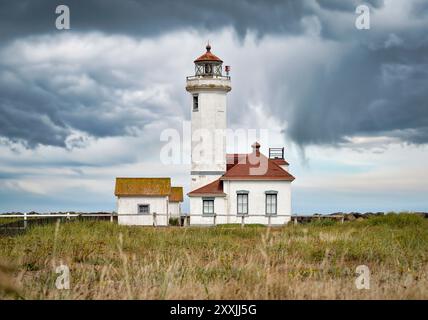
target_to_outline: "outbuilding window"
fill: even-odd
[[[214,199],[203,199],[203,214],[214,214]]]
[[[138,205],[138,213],[141,214],[149,214],[150,212],[150,205],[146,204],[142,204]]]
[[[266,192],[266,215],[276,215],[277,213],[277,192]]]

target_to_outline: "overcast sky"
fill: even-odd
[[[159,137],[163,129],[173,128],[181,131],[190,119],[190,98],[185,89],[185,77],[194,73],[193,60],[204,52],[207,40],[211,42],[212,52],[231,65],[232,89],[228,96],[228,127],[235,129],[269,130],[269,137],[261,138],[262,151],[267,153],[268,148],[285,146],[291,172],[296,176],[292,190],[293,213],[351,211],[428,210],[428,2],[424,0],[360,1],[356,0],[234,1],[120,1],[106,0],[66,1],[4,1],[0,2],[0,211],[115,211],[114,180],[116,176],[171,176],[175,185],[183,185],[188,192],[190,168],[186,154],[184,164],[167,165],[160,161],[160,150],[165,144]],[[67,4],[71,12],[71,30],[55,29],[55,9],[58,4]],[[360,3],[370,6],[371,27],[368,31],[355,29],[356,8]],[[250,141],[233,148],[229,144],[229,151],[250,151]]]

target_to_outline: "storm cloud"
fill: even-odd
[[[347,0],[312,0],[160,1],[115,0],[59,1],[5,0],[0,2],[0,211],[114,210],[114,178],[118,176],[168,176],[189,191],[189,155],[184,146],[182,164],[167,165],[160,162],[160,133],[165,129],[180,129],[190,117],[190,98],[185,89],[185,77],[194,73],[193,60],[205,51],[206,40],[210,41],[213,52],[231,66],[232,90],[228,96],[228,127],[238,129],[269,129],[271,136],[261,143],[264,153],[270,147],[286,146],[286,157],[297,180],[293,184],[293,213],[348,211],[426,210],[428,127],[428,8],[426,0]],[[55,9],[58,4],[68,4],[71,14],[71,30],[57,30]],[[366,3],[370,8],[371,30],[355,29],[356,7]],[[237,147],[243,152],[248,152],[249,144]],[[302,161],[301,150],[305,151],[307,161]]]
[[[46,145],[66,147],[71,135],[102,137],[134,135],[149,123],[162,120],[170,127],[172,122],[187,118],[187,100],[182,91],[182,81],[194,56],[200,53],[191,42],[192,36],[200,37],[205,34],[220,34],[225,30],[232,30],[237,40],[236,50],[245,49],[249,39],[254,39],[256,48],[247,62],[260,61],[259,66],[249,65],[241,74],[248,74],[247,81],[236,86],[230,118],[232,124],[252,125],[242,122],[242,113],[248,110],[250,101],[258,101],[268,114],[275,114],[284,124],[284,133],[299,145],[344,143],[354,136],[391,136],[409,143],[423,144],[428,142],[428,47],[426,7],[422,1],[365,1],[371,8],[372,29],[365,31],[354,29],[355,9],[362,1],[277,1],[84,1],[65,1],[71,11],[71,31],[59,31],[54,28],[56,1],[2,1],[0,9],[0,136],[29,146]],[[279,47],[263,48],[274,37]],[[186,35],[181,42],[190,49],[184,49],[174,37]],[[231,58],[240,71],[246,68],[238,60]],[[286,51],[297,51],[293,46],[296,41],[300,51],[291,56]],[[257,70],[257,77],[251,78],[251,70]]]
[[[77,32],[99,31],[111,34],[121,34],[142,37],[156,36],[172,31],[193,29],[206,32],[227,27],[234,28],[241,39],[249,32],[255,32],[260,36],[268,34],[297,34],[304,31],[304,27],[301,22],[304,17],[315,15],[319,16],[325,25],[336,25],[330,21],[328,13],[334,14],[338,12],[353,14],[357,6],[364,3],[374,9],[383,8],[384,0],[368,0],[363,2],[359,0],[342,1],[338,0],[248,0],[224,1],[208,0],[203,1],[195,0],[182,1],[168,0],[157,1],[143,0],[125,0],[121,1],[109,0],[88,0],[83,2],[76,0],[69,0],[60,2],[70,7],[72,28]],[[54,0],[35,1],[25,0],[18,2],[11,0],[4,0],[0,5],[0,39],[13,39],[17,37],[50,33],[54,33],[55,12],[58,2]],[[419,9],[414,12],[419,14],[424,6],[422,2],[416,2],[413,7]]]

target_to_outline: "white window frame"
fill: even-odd
[[[237,207],[237,215],[241,216],[242,215],[248,215],[249,211],[249,192],[244,190],[241,190],[237,191],[237,203],[236,201]],[[240,197],[242,200],[245,199],[247,200],[240,203]],[[241,204],[241,209],[240,211],[240,206]]]
[[[215,202],[214,204],[215,199],[213,198],[203,198],[202,201],[202,214],[205,215],[213,215],[215,212]],[[207,203],[208,204],[206,207],[205,203]],[[212,206],[209,205],[211,202],[212,204]],[[205,210],[208,209],[207,211]],[[210,210],[211,209],[213,210]]]
[[[278,201],[278,195],[277,197],[278,192],[276,191],[266,191],[265,194],[265,214],[268,216],[273,216],[277,215]],[[273,203],[272,199],[276,199],[275,200]]]

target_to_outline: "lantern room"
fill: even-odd
[[[205,53],[194,61],[195,65],[195,76],[209,77],[222,76],[222,65],[223,61],[212,53],[211,52],[211,47],[209,42],[206,47],[206,53]]]

